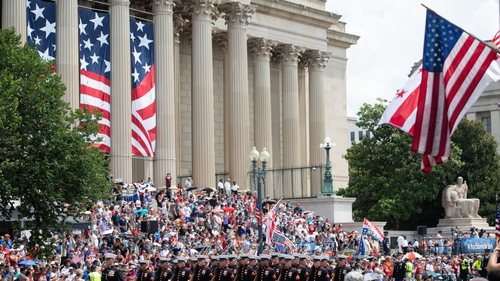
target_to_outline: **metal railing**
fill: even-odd
[[[323,183],[323,177],[325,170],[325,166],[304,166],[306,167],[284,168],[275,168],[266,170],[266,182],[263,187],[264,198],[267,194],[272,198],[291,198],[316,197],[319,192],[320,194]],[[241,190],[256,190],[257,188],[253,182],[252,171],[248,171],[246,180],[244,181],[238,180]],[[230,174],[226,172],[215,173],[215,181],[213,186],[210,187],[216,188],[219,180],[222,179],[224,183],[226,179]],[[183,185],[187,178],[192,176],[190,175],[180,175],[177,182]]]

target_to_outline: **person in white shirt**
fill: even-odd
[[[403,254],[406,254],[408,251],[408,243],[406,235],[403,235],[402,247],[401,245],[403,252]]]
[[[231,185],[230,178],[227,178],[227,179],[224,185],[226,194],[227,195],[229,196],[231,192]]]
[[[404,240],[403,236],[401,234],[397,239],[398,248],[399,252],[403,253],[402,245]]]
[[[233,184],[231,188],[232,192],[232,195],[237,195],[237,194],[239,187],[236,182],[237,181],[233,181]]]
[[[218,191],[219,195],[225,194],[224,193],[224,186],[223,179],[220,179],[218,183]]]

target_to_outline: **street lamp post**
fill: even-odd
[[[333,186],[333,179],[331,169],[330,153],[330,149],[336,146],[336,144],[335,143],[331,143],[331,139],[328,137],[326,137],[323,143],[320,144],[320,148],[324,148],[326,151],[326,167],[323,181],[323,185],[322,189],[321,196],[335,196],[335,194]]]
[[[265,183],[266,177],[266,165],[270,155],[264,147],[263,151],[259,153],[254,145],[251,151],[249,156],[252,163],[252,168],[254,187],[257,181],[257,199],[258,201],[256,205],[260,212],[260,219],[258,225],[258,253],[259,255],[263,253],[263,238],[262,219],[263,215],[262,204],[262,183],[266,184]],[[262,169],[257,167],[257,162],[259,157],[262,165]]]

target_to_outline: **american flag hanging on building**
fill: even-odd
[[[101,120],[99,122],[100,130],[97,136],[102,140],[93,144],[106,153],[110,153],[110,71],[109,14],[93,12],[85,9],[79,8],[79,31],[80,53],[80,107],[85,110],[98,111],[102,114]]]
[[[134,19],[130,19],[131,64],[132,78],[132,154],[137,156],[154,157],[156,135],[156,114],[155,91],[155,77],[153,35],[153,24],[147,23],[143,23]]]
[[[38,47],[38,52],[41,57],[47,60],[51,60],[55,59],[56,55],[56,5],[52,2],[46,2],[35,0],[27,1],[27,41],[31,47]]]

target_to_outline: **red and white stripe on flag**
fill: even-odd
[[[497,240],[500,239],[500,212],[498,206],[498,197],[496,200],[496,204],[495,221],[495,236]]]
[[[500,69],[495,60],[497,56],[495,51],[482,42],[448,22],[428,9],[427,16],[422,76],[420,87],[420,92],[416,118],[412,150],[422,154],[427,154],[437,158],[439,157],[450,158],[450,137],[467,111],[477,100],[488,84],[500,79]]]
[[[423,154],[421,169],[425,172],[429,172],[432,166],[448,161],[450,156],[450,137],[467,111],[476,101],[489,83],[500,80],[500,69],[497,58],[496,52],[483,43],[428,9],[424,45],[424,55],[421,68],[413,74],[403,88],[397,94],[382,116],[379,124],[387,123],[399,128],[413,136],[412,150]],[[500,40],[500,32],[494,38],[496,45]]]

